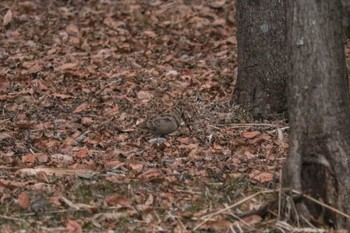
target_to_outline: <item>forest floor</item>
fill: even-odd
[[[237,46],[235,34],[234,1],[175,0],[171,1],[101,0],[35,0],[21,1],[3,0],[0,4],[1,25],[0,44],[0,232],[239,232],[260,232],[264,229],[289,228],[278,224],[277,213],[244,215],[265,205],[278,194],[280,171],[285,159],[287,147],[287,132],[278,130],[286,126],[286,122],[254,122],[236,106],[229,104],[234,87],[237,62]],[[185,125],[169,136],[164,144],[151,144],[147,141],[155,136],[137,130],[136,124],[151,115],[171,110],[180,103],[183,107]]]

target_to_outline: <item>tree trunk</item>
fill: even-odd
[[[342,10],[340,0],[287,0],[287,7],[288,47],[290,51],[291,73],[288,83],[289,120],[290,124],[289,145],[289,152],[286,166],[283,172],[283,186],[299,191],[346,213],[350,214],[350,105],[347,81],[342,26]],[[346,218],[307,199],[299,198],[293,200],[299,215],[311,221],[317,219],[340,228],[350,229],[350,219]]]
[[[255,118],[263,118],[267,119],[276,118],[287,111],[286,92],[287,64],[286,59],[286,44],[285,1],[275,0],[237,0],[237,25],[238,61],[239,65],[237,83],[235,91],[232,97],[232,102],[241,106],[245,109],[252,113]]]

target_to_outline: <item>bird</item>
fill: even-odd
[[[182,115],[179,109],[174,109],[174,110],[168,113],[164,113],[150,118],[148,118],[144,121],[138,124],[137,127],[141,129],[142,130],[149,132],[158,136],[164,136],[169,134],[177,130],[180,126],[182,121],[181,116]]]

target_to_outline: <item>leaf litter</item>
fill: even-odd
[[[49,0],[17,1],[3,0],[1,13],[2,19],[0,46],[0,165],[1,169],[0,184],[0,232],[13,232],[24,228],[30,232],[108,232],[112,230],[121,232],[190,232],[195,230],[207,232],[224,232],[230,229],[257,229],[262,220],[260,216],[252,215],[240,218],[242,213],[254,210],[268,201],[270,193],[254,197],[232,209],[219,211],[264,189],[270,190],[279,187],[279,174],[287,150],[286,133],[276,129],[286,127],[285,122],[253,122],[243,110],[229,104],[236,77],[237,50],[234,1],[189,1],[185,0],[159,1],[130,0],[126,1],[65,1]],[[149,116],[171,110],[179,104],[183,110],[185,124],[162,143],[148,143],[153,136],[137,130],[136,124]]]

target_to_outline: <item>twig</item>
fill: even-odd
[[[345,213],[340,210],[336,209],[335,208],[320,201],[319,201],[316,199],[306,194],[304,194],[296,190],[291,190],[292,192],[308,199],[311,201],[312,201],[332,211],[339,214],[340,215],[344,216],[342,217],[350,218],[350,215],[349,215]]]
[[[279,130],[277,129],[274,130],[266,132],[269,134],[272,134],[276,132],[277,131]],[[278,129],[282,131],[289,129],[289,126],[284,127]]]
[[[279,194],[278,206],[278,214],[277,219],[280,220],[281,216],[281,208],[282,202],[281,204],[282,196],[282,190],[280,187],[279,192],[278,196]],[[282,172],[281,170],[279,180],[282,181]]]
[[[208,215],[204,220],[193,229],[193,231],[197,230],[197,229],[208,221],[213,217],[230,209],[235,208],[235,207],[240,205],[245,202],[259,195],[264,194],[273,193],[276,191],[272,190],[268,190],[264,191],[261,191],[245,198],[238,202],[225,208],[213,213]]]
[[[2,215],[0,215],[0,218],[10,220],[17,221],[26,222],[26,221],[20,218],[13,217]]]

